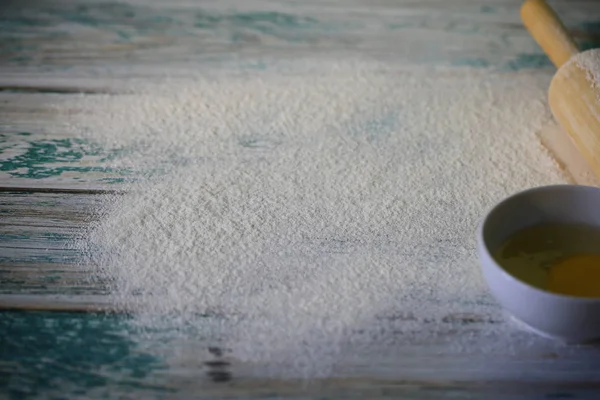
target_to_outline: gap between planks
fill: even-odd
[[[38,86],[16,85],[0,85],[0,92],[21,93],[34,93],[57,94],[110,94],[114,92],[105,89],[85,89],[77,87],[55,86]]]
[[[97,195],[112,194],[125,194],[126,192],[121,190],[101,189],[89,189],[67,188],[57,188],[29,187],[7,186],[0,186],[0,193],[39,193],[62,194],[87,194],[92,195],[99,194]]]
[[[30,311],[53,312],[66,312],[85,313],[130,314],[131,310],[117,307],[111,303],[109,297],[104,295],[90,296],[91,295],[79,296],[75,295],[71,296],[28,295],[10,294],[0,294],[0,312],[5,311]]]

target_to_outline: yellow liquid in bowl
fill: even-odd
[[[512,275],[525,282],[542,289],[555,293],[579,297],[600,298],[600,227],[576,224],[547,223],[524,229],[510,236],[498,249],[493,255],[497,262]]]
[[[548,278],[547,289],[552,292],[568,295],[583,297],[600,297],[600,255],[595,254],[568,257],[556,263],[550,268]]]

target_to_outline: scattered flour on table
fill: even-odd
[[[108,199],[101,218],[77,244],[99,268],[99,278],[108,280],[114,305],[135,310],[135,321],[147,332],[164,330],[184,338],[188,332],[229,349],[234,358],[261,366],[294,365],[311,373],[328,373],[348,345],[354,353],[373,342],[418,341],[428,332],[453,330],[463,314],[472,319],[502,319],[480,276],[475,247],[474,229],[487,208],[505,195],[532,186],[565,181],[558,168],[540,146],[535,133],[549,116],[544,95],[550,77],[524,73],[504,75],[467,70],[430,72],[400,71],[387,64],[320,62],[314,67],[292,71],[175,79],[135,86],[128,95],[84,96],[77,105],[65,104],[66,109],[81,108],[84,112],[71,114],[71,129],[107,147],[124,151],[113,166],[153,171],[127,186],[127,194]],[[198,358],[196,350],[182,346],[180,357]]]

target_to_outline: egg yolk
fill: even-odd
[[[564,259],[550,268],[548,282],[548,290],[560,294],[582,297],[600,297],[600,255],[579,255]]]

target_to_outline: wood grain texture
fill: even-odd
[[[0,308],[14,308],[16,303],[3,298],[2,295],[30,295],[33,300],[34,296],[59,295],[66,297],[76,294],[79,296],[105,294],[105,290],[101,281],[90,279],[94,272],[89,268],[74,264],[76,257],[74,250],[69,248],[69,241],[88,224],[94,220],[94,204],[99,204],[102,195],[68,191],[53,190],[29,191],[25,189],[9,191],[4,188],[0,192],[0,273],[2,285],[0,287]],[[39,300],[40,307],[48,309],[49,303],[45,300]],[[27,308],[31,308],[32,301],[27,301]],[[78,296],[76,300],[72,297],[70,302],[82,300]]]
[[[570,137],[575,146],[597,177],[600,177],[600,91],[594,78],[577,60],[590,56],[590,52],[594,52],[598,50],[591,50],[585,53],[578,54],[566,64],[560,68],[552,80],[548,95],[550,107],[554,116],[564,130]],[[596,57],[600,58],[600,53],[596,53]]]
[[[93,212],[107,191],[118,191],[126,172],[108,169],[109,151],[67,132],[54,105],[74,96],[117,95],[124,93],[123,83],[131,79],[152,80],[168,76],[185,77],[219,68],[249,73],[269,68],[271,60],[294,60],[326,54],[351,54],[372,59],[395,60],[400,68],[477,68],[502,73],[527,70],[533,73],[553,74],[553,66],[520,23],[518,0],[335,1],[229,0],[214,2],[128,0],[114,1],[5,1],[0,9],[0,310],[0,395],[9,398],[275,398],[291,398],[538,399],[559,398],[596,399],[600,386],[600,355],[597,347],[568,347],[538,339],[518,330],[505,346],[492,346],[508,342],[499,328],[506,318],[489,298],[487,314],[453,313],[427,323],[432,327],[421,335],[410,332],[410,324],[423,316],[400,313],[379,316],[396,321],[399,330],[392,343],[350,347],[330,378],[311,381],[265,379],[265,365],[243,363],[216,342],[195,338],[165,343],[139,340],[145,336],[130,323],[127,310],[116,310],[106,297],[108,283],[94,278],[96,266],[81,265],[69,242],[98,217]],[[582,48],[593,46],[600,37],[600,6],[593,0],[551,1]],[[181,350],[182,357],[169,360],[153,348],[162,346]],[[217,315],[206,315],[197,320],[200,327],[218,322]]]
[[[563,129],[555,122],[553,121],[548,123],[542,128],[538,134],[541,142],[548,150],[559,165],[568,175],[572,183],[583,185],[597,186],[600,187],[600,180],[594,173],[590,166],[581,155],[571,139]]]

